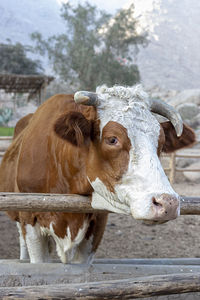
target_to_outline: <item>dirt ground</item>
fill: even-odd
[[[114,214],[110,214],[105,233],[101,244],[96,254],[96,257],[101,258],[154,258],[177,257],[200,257],[200,216],[180,216],[177,220],[171,221],[162,225],[150,226],[142,224],[142,222],[133,220],[131,216],[127,216]],[[0,258],[19,258],[19,249],[18,234],[15,223],[9,220],[5,213],[0,212]],[[174,184],[174,188],[179,194],[187,196],[200,196],[200,183],[191,183],[183,180],[182,182]]]

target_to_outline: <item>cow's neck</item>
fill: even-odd
[[[49,188],[51,192],[85,194],[92,194],[92,189],[87,179],[86,169],[86,165],[85,163],[88,156],[88,151],[83,147],[76,147],[65,141],[58,141],[63,144],[58,146],[54,151],[54,161],[55,165],[53,166],[52,170],[55,174],[56,169],[56,176],[52,174],[51,186]]]

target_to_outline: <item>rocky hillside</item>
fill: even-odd
[[[148,92],[151,98],[158,98],[163,100],[174,107],[178,110],[184,122],[185,122],[195,130],[199,135],[199,139],[200,137],[200,89],[187,89],[182,91],[170,90],[163,90],[160,88],[156,87],[148,90]]]
[[[200,54],[199,50],[200,48],[200,2],[197,0],[184,0],[180,1],[174,0],[135,0],[137,16],[140,21],[143,28],[149,32],[149,37],[150,41],[148,47],[140,50],[138,57],[138,62],[143,81],[146,86],[150,86],[157,85],[164,88],[171,89],[177,89],[181,90],[185,89],[198,88],[199,84]],[[144,2],[144,7],[140,2]]]
[[[147,30],[149,34],[149,45],[145,48],[141,48],[136,62],[139,66],[143,83],[148,87],[157,85],[166,89],[174,89],[181,90],[195,88],[199,88],[200,51],[199,53],[200,45],[200,1],[196,0],[184,0],[180,1],[174,0],[128,0],[127,6],[134,1],[136,10],[136,16],[141,25],[142,29]],[[29,35],[34,31],[38,31],[42,33],[44,37],[54,34],[60,33],[64,31],[64,26],[60,17],[60,6],[57,0],[0,0],[0,41],[4,41],[8,38],[15,42],[19,41],[24,44],[30,43]],[[100,5],[101,1],[97,0],[93,1],[89,0],[93,4]],[[125,1],[121,1],[121,7],[124,7]],[[78,1],[73,0],[72,4]],[[117,1],[118,6],[120,1]]]

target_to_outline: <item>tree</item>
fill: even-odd
[[[133,17],[134,7],[132,4],[128,9],[120,10],[115,17],[98,10],[93,6],[88,3],[74,7],[68,3],[63,5],[62,10],[62,16],[66,24],[66,33],[58,36],[53,36],[44,41],[40,33],[32,33],[32,39],[36,41],[36,48],[43,56],[46,51],[53,66],[54,71],[63,79],[71,83],[76,87],[91,90],[95,90],[96,86],[105,83],[109,85],[119,84],[132,85],[140,80],[139,71],[134,62],[135,54],[130,55],[131,46],[137,51],[139,44],[145,45],[147,41],[146,35],[139,35],[136,30],[137,24]]]
[[[9,43],[10,44],[5,44],[1,43],[0,46],[0,73],[9,74],[22,74],[26,75],[30,74],[33,75],[40,74],[42,70],[41,63],[37,60],[33,60],[27,57],[27,52],[30,51],[30,48],[24,46],[20,43],[13,44]]]

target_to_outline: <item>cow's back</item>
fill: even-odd
[[[15,139],[29,124],[32,118],[33,114],[34,113],[31,113],[27,115],[20,119],[16,124],[14,131],[13,139]]]

